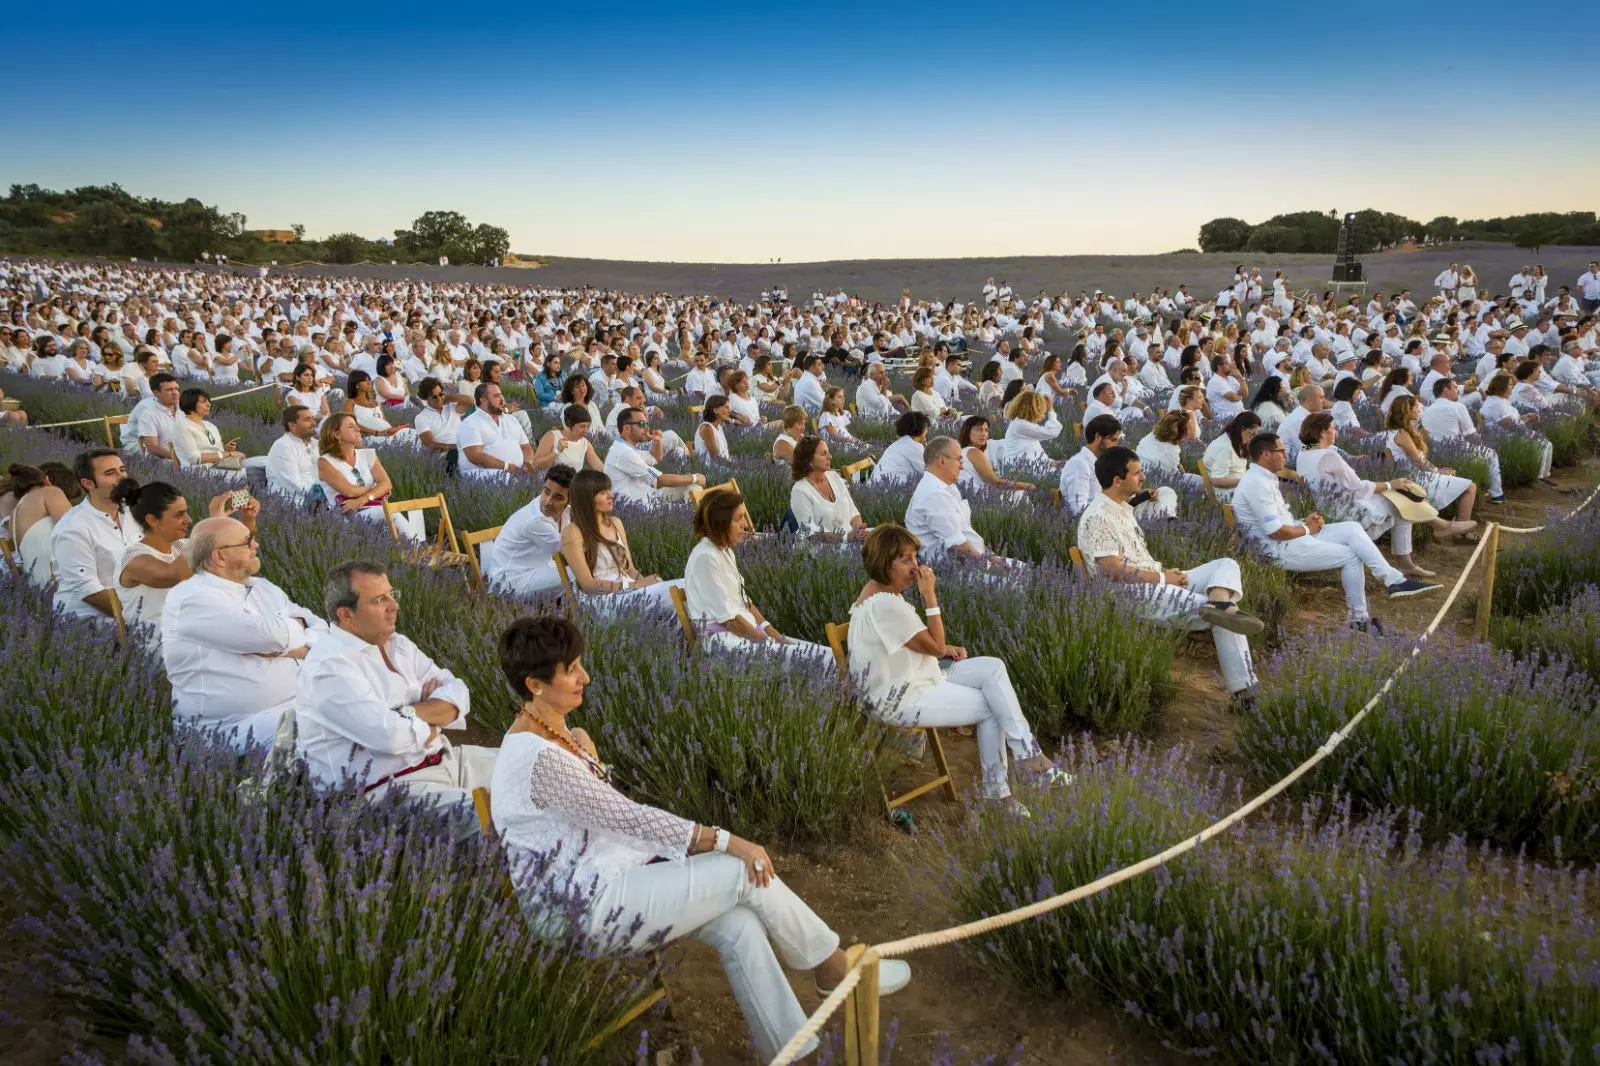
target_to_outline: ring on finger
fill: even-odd
[[[766,868],[766,864],[764,860],[758,858],[753,861],[753,868],[757,873],[764,872]]]

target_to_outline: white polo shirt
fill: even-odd
[[[454,403],[446,403],[442,411],[436,410],[426,404],[413,420],[413,427],[419,438],[425,433],[431,432],[435,443],[442,444],[456,444],[462,420]]]
[[[504,476],[504,472],[496,467],[475,465],[468,457],[467,449],[480,445],[487,454],[511,466],[520,466],[525,462],[521,447],[529,442],[518,422],[509,416],[502,416],[497,420],[480,408],[466,419],[461,421],[456,434],[456,443],[461,453],[459,470],[471,476]]]

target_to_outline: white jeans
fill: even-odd
[[[604,615],[608,615],[638,607],[646,608],[670,605],[670,589],[684,586],[683,578],[667,581],[660,581],[648,586],[625,589],[614,593],[582,594],[582,603]]]
[[[1188,579],[1188,587],[1140,585],[1137,589],[1148,590],[1148,608],[1155,618],[1164,619],[1187,615],[1187,625],[1193,630],[1210,628],[1217,653],[1220,670],[1230,694],[1250,689],[1257,682],[1247,637],[1209,625],[1198,617],[1198,611],[1208,602],[1210,589],[1222,588],[1232,592],[1234,601],[1242,595],[1242,578],[1239,564],[1231,558],[1219,558],[1185,572]]]
[[[1320,533],[1287,541],[1265,541],[1266,550],[1278,565],[1291,572],[1310,572],[1339,568],[1350,618],[1363,622],[1369,617],[1365,589],[1364,567],[1387,586],[1403,581],[1405,576],[1387,562],[1360,524],[1348,521],[1325,525]]]
[[[755,642],[731,632],[719,632],[704,635],[702,641],[708,646],[726,650],[740,650],[759,649],[771,654],[783,656],[787,660],[802,666],[805,660],[816,660],[816,666],[832,660],[832,650],[825,646],[791,637],[789,644],[779,644],[770,640]]]
[[[398,788],[414,798],[435,797],[439,810],[450,815],[454,827],[453,834],[456,839],[466,839],[478,834],[480,827],[472,797],[473,790],[480,787],[487,788],[491,785],[497,749],[474,746],[452,746],[446,749],[444,758],[439,765],[422,769],[382,785],[365,794],[366,799],[375,800]]]
[[[676,861],[639,866],[602,886],[589,912],[590,933],[598,938],[639,925],[626,946],[633,950],[646,949],[664,935],[669,940],[690,936],[715,948],[763,1062],[771,1060],[807,1020],[778,961],[796,970],[813,970],[839,948],[840,938],[776,876],[766,888],[750,885],[744,862],[728,854],[711,852]]]
[[[1167,486],[1158,486],[1155,490],[1155,497],[1139,505],[1135,510],[1135,514],[1140,517],[1153,517],[1174,518],[1177,513],[1178,502],[1175,490]],[[1194,478],[1198,484],[1199,478],[1194,475],[1187,475]]]
[[[951,664],[943,683],[890,707],[870,707],[869,714],[880,721],[903,727],[934,727],[975,725],[983,782],[983,793],[986,798],[1004,798],[1010,795],[1005,745],[1016,759],[1027,759],[1040,755],[1040,748],[1026,720],[1003,661],[993,657],[975,657]]]

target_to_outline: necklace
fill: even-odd
[[[574,740],[567,729],[554,727],[530,709],[530,705],[524,704],[519,710],[519,715],[523,715],[537,728],[548,734],[550,738],[580,759],[593,774],[601,781],[609,781],[610,777],[609,769]]]

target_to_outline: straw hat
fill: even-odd
[[[1438,512],[1425,498],[1415,498],[1392,486],[1381,495],[1396,508],[1401,520],[1414,523],[1421,522],[1429,522],[1438,517]]]

